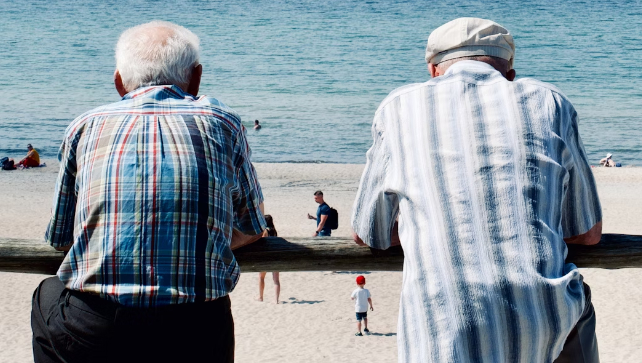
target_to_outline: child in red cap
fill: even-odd
[[[373,310],[372,300],[369,290],[364,288],[366,282],[364,276],[360,275],[356,278],[356,282],[359,287],[352,292],[351,299],[355,301],[355,308],[357,323],[358,332],[354,335],[359,336],[364,336],[361,332],[361,320],[364,320],[364,333],[369,334],[367,322],[367,317],[368,303],[372,312]]]

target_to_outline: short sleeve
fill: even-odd
[[[75,214],[77,198],[75,187],[76,181],[76,149],[78,137],[70,139],[65,138],[60,148],[59,153],[60,168],[55,187],[54,197],[52,205],[51,216],[45,235],[45,241],[54,247],[63,247],[73,244],[73,237]]]
[[[260,234],[267,226],[264,217],[259,208],[259,206],[263,201],[262,191],[256,175],[256,171],[251,162],[251,151],[247,143],[245,129],[242,125],[238,134],[235,145],[235,162],[236,174],[235,189],[233,193],[233,199],[235,223],[235,227],[245,234]]]
[[[351,292],[351,297],[354,298],[355,298],[357,294],[357,290],[353,290],[352,294]]]
[[[353,208],[351,223],[354,231],[368,246],[379,249],[388,249],[391,244],[390,234],[398,212],[398,198],[395,193],[387,189],[386,182],[390,157],[386,142],[381,113],[385,112],[385,107],[375,115],[372,128],[373,144],[366,154],[366,162]]]
[[[330,207],[326,204],[324,204],[320,209],[320,215],[329,215],[330,211]]]
[[[371,294],[369,290],[367,290],[367,298],[371,298]]]
[[[594,225],[602,220],[602,213],[595,180],[578,130],[578,115],[568,100],[562,98],[559,104],[560,116],[564,118],[567,126],[566,131],[565,142],[567,149],[565,164],[568,174],[568,178],[562,206],[562,226],[564,238],[580,235],[589,231]]]

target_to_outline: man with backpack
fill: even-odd
[[[308,219],[316,219],[317,223],[317,227],[314,236],[325,237],[331,236],[331,229],[338,229],[338,214],[336,210],[328,206],[325,202],[323,197],[323,193],[321,190],[317,190],[314,194],[315,202],[319,204],[316,218],[308,213]]]

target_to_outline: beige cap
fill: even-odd
[[[426,62],[436,64],[448,60],[462,57],[486,55],[505,59],[509,61],[512,68],[514,58],[515,48],[513,38],[506,28],[490,20],[475,18],[458,18],[447,23],[434,30],[429,37],[426,50]]]

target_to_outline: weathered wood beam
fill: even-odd
[[[403,251],[398,247],[383,251],[358,246],[349,238],[288,238],[268,237],[234,252],[243,272],[278,271],[401,271],[403,263]],[[603,234],[600,244],[593,246],[570,245],[567,262],[572,262],[581,267],[613,269],[634,267],[642,268],[642,236],[611,234]],[[31,273],[54,274],[63,259],[63,253],[57,251],[38,240],[0,238],[0,271]]]

